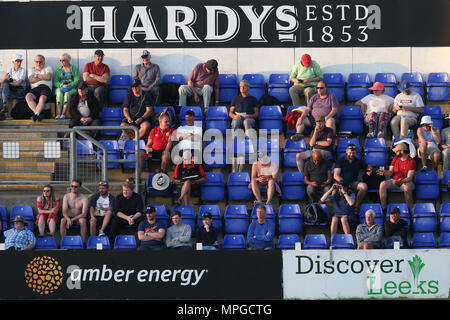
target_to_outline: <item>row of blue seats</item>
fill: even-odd
[[[176,119],[181,126],[185,124],[185,115],[186,111],[191,110],[195,112],[195,125],[203,127],[203,121],[205,124],[205,130],[218,129],[223,135],[230,127],[230,123],[228,110],[226,106],[212,106],[208,108],[204,118],[201,106],[182,106],[177,116],[174,106],[169,106],[173,116],[178,118],[173,120],[172,125],[176,126]],[[289,129],[286,122],[283,122],[283,111],[281,107],[277,105],[264,105],[260,107],[259,114],[258,128],[270,131],[275,130],[289,134],[295,133],[295,129]],[[359,135],[363,133],[364,127],[364,116],[358,106],[342,106],[338,118],[339,131],[350,131],[355,135]],[[119,125],[124,117],[121,108],[115,107],[109,107],[102,110],[101,119],[102,125]],[[431,117],[433,124],[441,130],[444,126],[444,116],[440,105],[426,105],[420,117],[427,115]],[[102,135],[119,135],[121,130],[103,130]],[[163,111],[166,106],[156,106],[154,112],[158,113]],[[286,112],[288,115],[296,106],[289,106]]]
[[[304,249],[329,249],[329,247],[336,250],[343,249],[355,249],[355,243],[352,234],[339,234],[333,235],[329,246],[325,234],[306,234],[304,240],[302,247]],[[414,249],[433,249],[438,247],[433,233],[415,233],[410,246]],[[223,240],[222,249],[247,249],[247,244],[244,234],[225,234]],[[137,242],[134,235],[117,235],[114,244],[114,250],[133,250],[137,249]],[[301,243],[298,234],[280,234],[275,248],[288,250],[295,249],[296,243]],[[61,239],[60,249],[74,249],[83,250],[85,248],[79,235],[65,236]],[[58,249],[55,238],[53,237],[36,237],[35,250],[47,250]],[[102,249],[112,249],[108,237],[90,236],[86,245],[86,249],[97,249],[97,245],[101,244]],[[450,232],[444,232],[440,235],[438,248],[450,248]]]
[[[409,80],[413,86],[412,90],[420,94],[424,100],[426,94],[428,101],[447,101],[449,96],[449,77],[447,72],[437,72],[428,74],[428,80],[426,83],[421,73],[417,72],[403,73],[399,82],[394,73],[376,73],[374,81],[382,82],[385,86],[385,94],[395,97],[398,92],[397,87],[398,83],[404,80]],[[358,101],[363,97],[370,93],[369,87],[373,84],[368,73],[350,73],[346,82],[341,73],[324,73],[323,79],[328,85],[329,91],[334,93],[339,101],[344,101],[346,97],[348,101]],[[290,102],[289,88],[292,84],[288,73],[283,73],[271,74],[266,85],[263,74],[254,73],[243,75],[242,79],[250,82],[250,94],[254,96],[259,100],[266,92],[270,95],[278,99],[281,103]],[[112,75],[110,83],[110,102],[115,104],[122,103],[128,89],[131,85],[131,77],[128,75]],[[219,100],[222,102],[230,102],[239,91],[239,84],[237,74],[219,74],[220,89],[219,94]],[[181,85],[185,84],[185,80],[183,74],[168,74],[163,76],[162,82],[175,82]]]

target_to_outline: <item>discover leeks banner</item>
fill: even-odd
[[[0,19],[4,27],[0,49],[109,48],[209,48],[236,47],[240,48],[275,47],[417,47],[450,46],[450,0],[348,0],[341,2],[333,0],[225,0],[218,2],[214,0],[194,1],[155,0],[151,1],[68,1],[0,2]]]
[[[283,290],[285,299],[340,299],[407,298],[419,299],[430,298],[448,298],[450,285],[450,250],[446,249],[405,250],[321,250],[283,251]]]

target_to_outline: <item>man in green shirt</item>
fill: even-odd
[[[306,104],[308,104],[310,97],[316,92],[315,87],[319,81],[323,80],[323,73],[319,65],[316,61],[312,60],[310,55],[306,54],[303,54],[300,61],[295,64],[292,69],[290,75],[290,80],[294,85],[290,88],[289,92],[292,102],[293,106],[301,106],[300,94],[304,94],[306,99]]]

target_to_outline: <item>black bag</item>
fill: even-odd
[[[305,210],[304,219],[307,222],[315,224],[325,223],[328,222],[328,218],[327,214],[320,204],[318,203],[314,203],[307,205],[307,206]]]
[[[32,110],[27,105],[26,101],[20,101],[15,104],[10,113],[12,118],[18,120],[30,119],[34,114]]]

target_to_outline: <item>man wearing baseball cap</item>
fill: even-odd
[[[158,222],[156,219],[156,208],[148,204],[145,211],[146,219],[140,222],[138,226],[138,238],[141,242],[138,250],[164,250],[165,246],[163,241],[166,231]]]
[[[306,100],[306,104],[308,103],[310,98],[316,91],[315,87],[319,81],[323,80],[323,72],[317,62],[311,59],[311,56],[308,54],[303,54],[300,60],[293,67],[290,74],[290,80],[294,85],[290,88],[289,92],[292,102],[292,106],[298,106],[302,105],[300,97],[304,93]]]
[[[1,106],[0,113],[7,113],[7,102],[8,98],[17,98],[25,95],[26,88],[26,84],[27,72],[21,65],[23,58],[22,54],[15,54],[11,59],[13,66],[5,75],[2,81],[1,86]]]
[[[208,212],[203,212],[201,216],[202,222],[203,225],[197,229],[195,238],[197,243],[202,243],[202,250],[217,250],[218,246],[218,231],[212,224],[212,214]]]
[[[14,227],[4,232],[5,240],[5,250],[31,250],[34,248],[36,239],[32,231],[24,227],[28,225],[28,224],[23,216],[18,215],[11,222],[14,226]]]
[[[101,108],[107,107],[107,90],[106,86],[110,78],[110,70],[109,66],[103,63],[104,53],[101,49],[95,51],[94,56],[94,61],[86,64],[84,69],[83,76],[83,81],[87,83],[89,90],[89,92],[95,96],[99,103]]]
[[[395,97],[392,111],[395,115],[390,122],[393,135],[395,139],[401,138],[405,138],[408,136],[409,128],[417,123],[417,117],[423,112],[424,104],[420,95],[412,90],[412,86],[409,80],[403,80],[398,87],[400,93]]]
[[[160,68],[158,64],[151,63],[151,53],[147,50],[142,50],[141,57],[142,63],[135,66],[132,75],[132,79],[138,78],[141,82],[144,95],[149,96],[152,100],[154,106],[159,106],[161,97],[161,90],[160,85],[161,81]]]
[[[439,146],[441,143],[441,137],[439,129],[440,128],[434,127],[433,122],[430,116],[423,116],[421,120],[420,126],[417,130],[417,134],[419,145],[418,154],[421,159],[422,165],[422,171],[427,171],[427,159],[430,159],[432,162],[432,171],[436,171],[440,161],[441,157],[441,152]]]
[[[381,138],[385,138],[386,129],[389,122],[392,108],[395,99],[383,93],[385,89],[383,83],[379,82],[375,82],[372,87],[369,88],[373,93],[366,96],[354,104],[360,106],[362,114],[366,117],[364,119],[369,129],[367,137],[372,138],[376,137]]]
[[[398,143],[393,149],[396,155],[393,159],[388,170],[384,170],[384,175],[391,178],[382,182],[379,189],[380,203],[384,212],[386,212],[387,206],[387,193],[389,189],[401,190],[404,191],[405,201],[408,205],[409,209],[412,213],[414,202],[413,196],[415,171],[416,167],[415,161],[409,155],[408,148],[405,143]]]
[[[394,246],[394,242],[399,242],[401,248],[408,247],[407,235],[408,229],[408,224],[405,220],[400,218],[401,214],[399,207],[393,207],[389,215],[389,219],[384,222],[385,248],[390,248],[391,250]]]
[[[183,85],[179,87],[179,106],[187,106],[187,96],[193,96],[196,104],[200,101],[199,96],[203,96],[204,108],[204,112],[209,107],[213,92],[215,97],[215,106],[219,105],[219,80],[218,61],[211,59],[204,63],[200,63],[195,66],[189,77],[187,85]]]
[[[97,236],[105,236],[105,230],[110,222],[113,216],[113,211],[115,198],[109,191],[109,186],[108,182],[104,181],[100,181],[98,184],[98,193],[94,194],[91,199],[89,204],[90,220],[90,235],[95,237],[97,228],[100,224],[100,229]]]

